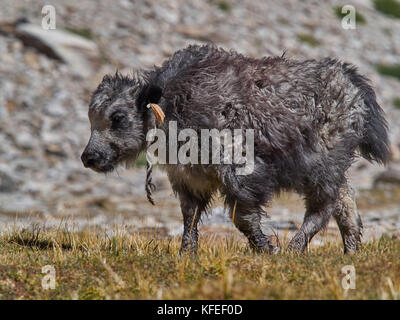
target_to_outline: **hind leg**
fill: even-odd
[[[333,212],[335,208],[335,202],[331,200],[322,201],[315,201],[316,197],[312,194],[308,194],[310,195],[306,195],[306,213],[301,227],[290,242],[288,249],[294,251],[302,253],[306,248],[308,244],[315,235],[317,233],[322,229],[326,227]]]
[[[344,246],[344,254],[349,253],[357,251],[361,242],[362,230],[362,223],[361,218],[357,211],[354,194],[354,190],[346,184],[340,188],[339,198],[333,215],[339,227],[343,242]]]

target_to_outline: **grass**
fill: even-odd
[[[390,64],[378,64],[376,67],[378,72],[383,75],[394,77],[400,80],[400,64],[388,65]]]
[[[312,47],[316,47],[320,45],[320,41],[318,40],[312,35],[310,34],[300,33],[296,35],[299,41],[306,43]]]
[[[231,7],[230,3],[229,3],[226,1],[219,1],[217,4],[218,8],[222,11],[226,12],[230,12],[232,8]]]
[[[400,109],[400,97],[398,97],[393,100],[393,105],[398,109]]]
[[[342,6],[337,6],[333,8],[335,15],[340,19],[341,19],[347,15],[347,13],[342,13]],[[357,11],[356,12],[356,23],[362,24],[366,24],[366,19],[362,14]]]
[[[138,167],[145,167],[147,162],[146,158],[146,154],[144,153],[143,153],[139,155],[135,162],[135,165]]]
[[[389,16],[396,18],[400,18],[400,2],[395,0],[373,0],[375,8],[379,11]]]
[[[341,244],[332,242],[322,247],[314,247],[302,256],[283,252],[274,256],[256,255],[251,252],[244,240],[234,240],[230,237],[202,235],[198,257],[178,256],[180,238],[163,239],[135,234],[128,234],[123,228],[117,228],[110,234],[92,231],[75,232],[61,228],[45,231],[35,227],[30,230],[15,230],[0,236],[0,298],[5,299],[208,299],[400,299],[400,243],[398,239],[386,237],[363,245],[358,255],[344,257]],[[345,291],[341,285],[343,275],[340,270],[346,265],[354,265],[356,272],[356,289]],[[54,266],[56,273],[56,289],[44,290],[41,285],[44,276],[41,272],[45,265]]]
[[[69,32],[77,35],[80,36],[89,40],[91,40],[93,39],[93,35],[91,31],[91,30],[84,28],[74,28],[68,27],[65,29]]]

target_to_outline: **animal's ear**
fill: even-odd
[[[141,110],[145,110],[147,105],[147,104],[152,103],[157,104],[161,98],[162,94],[162,89],[158,86],[151,84],[144,86],[139,93],[136,103],[140,111]]]
[[[162,94],[162,89],[158,86],[153,85],[149,85],[147,89],[146,96],[148,97],[149,103],[158,103],[161,98]]]

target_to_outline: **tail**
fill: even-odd
[[[359,147],[362,156],[369,161],[375,161],[382,164],[386,164],[390,158],[390,151],[388,135],[388,126],[383,109],[379,105],[376,100],[376,96],[374,91],[370,85],[368,79],[358,73],[356,67],[346,63],[343,66],[344,73],[348,76],[353,85],[359,88],[361,96],[363,99],[368,111],[366,116],[363,137]]]

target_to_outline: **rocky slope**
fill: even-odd
[[[373,232],[396,232],[400,227],[399,192],[387,188],[388,183],[399,186],[400,136],[400,110],[394,107],[393,99],[400,96],[400,81],[377,74],[375,64],[400,64],[400,19],[390,18],[375,10],[371,2],[358,0],[351,2],[366,19],[366,24],[358,24],[356,30],[344,30],[333,10],[339,1],[297,1],[293,0],[273,1],[191,1],[181,0],[159,1],[137,1],[121,0],[112,2],[81,0],[64,1],[60,0],[42,1],[0,0],[0,230],[12,224],[17,216],[19,225],[45,221],[47,225],[56,225],[64,221],[74,221],[78,226],[124,224],[133,227],[162,227],[166,234],[179,232],[180,220],[179,207],[163,174],[158,172],[155,179],[159,187],[155,196],[158,207],[152,207],[144,200],[144,170],[121,171],[107,176],[98,175],[83,168],[79,158],[89,136],[87,109],[90,94],[105,73],[118,69],[125,73],[137,68],[147,68],[160,63],[175,51],[189,44],[213,42],[227,49],[233,49],[251,56],[280,55],[286,50],[286,57],[299,59],[332,56],[354,63],[372,80],[380,103],[386,111],[390,125],[393,156],[389,171],[361,160],[352,168],[351,177],[361,196],[359,202],[364,219]],[[288,195],[286,200],[276,201],[270,212],[273,221],[266,226],[280,230],[293,229],[301,222],[303,210],[299,199]],[[56,8],[56,30],[41,30],[42,6],[50,3]],[[205,221],[206,224],[217,222],[231,228],[221,208],[217,208],[215,217]],[[379,182],[377,191],[371,192],[375,179]]]

